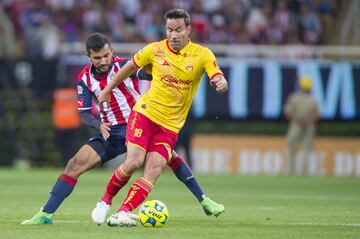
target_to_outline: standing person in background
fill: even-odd
[[[285,116],[290,122],[286,137],[287,141],[287,155],[288,163],[287,174],[296,174],[295,151],[296,145],[302,141],[302,146],[301,150],[302,154],[301,161],[301,174],[306,173],[309,156],[313,143],[315,135],[316,127],[319,117],[319,108],[315,99],[311,96],[312,82],[308,76],[303,76],[299,78],[298,84],[300,89],[296,92],[292,93],[287,99],[284,108],[284,112]]]
[[[127,143],[127,157],[115,172],[117,176],[110,179],[107,189],[115,188],[118,192],[129,179],[135,170],[145,163],[143,174],[130,188],[126,197],[117,212],[108,218],[107,222],[109,226],[135,226],[136,222],[132,217],[132,211],[138,207],[148,196],[158,178],[172,157],[172,151],[178,138],[178,134],[184,124],[194,96],[204,72],[210,77],[210,84],[219,94],[228,91],[228,84],[221,71],[212,52],[207,48],[191,42],[189,36],[191,29],[190,16],[184,9],[172,9],[165,14],[166,30],[167,39],[149,44],[141,50],[115,75],[114,79],[103,89],[98,98],[99,102],[109,104],[110,94],[113,89],[139,68],[151,65],[153,78],[148,92],[141,97],[134,107],[129,118],[126,137]],[[201,203],[207,214],[217,216],[225,210],[224,206],[211,201],[203,194]],[[103,197],[110,197],[104,193]]]

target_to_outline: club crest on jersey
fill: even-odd
[[[192,65],[188,65],[187,67],[186,65],[186,70],[193,70],[193,66]]]
[[[78,94],[82,94],[83,92],[83,87],[79,85],[78,87],[77,85]]]

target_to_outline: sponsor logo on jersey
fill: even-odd
[[[84,100],[80,99],[82,100],[78,100],[78,108],[82,108],[84,104]]]
[[[188,65],[187,67],[186,65],[186,70],[193,70],[193,66],[192,65]]]
[[[164,62],[162,65],[170,66],[170,65],[165,59]]]
[[[78,94],[82,94],[83,92],[83,87],[79,85],[78,87],[77,85]]]
[[[160,82],[161,81],[165,83],[174,84],[180,85],[179,84],[185,85],[189,85],[191,84],[191,80],[188,80],[178,79],[170,75],[165,75],[160,78]]]
[[[163,84],[163,85],[167,87],[171,87],[176,89],[179,90],[189,90],[190,86],[192,81],[190,80],[178,79],[170,75],[165,75],[161,77],[160,80]]]

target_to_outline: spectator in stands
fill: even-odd
[[[272,16],[269,20],[268,27],[266,28],[265,35],[267,44],[276,45],[278,45],[284,43],[284,32],[281,28],[279,24],[277,24],[276,19],[273,17]]]
[[[302,30],[302,40],[303,40],[305,44],[318,44],[321,36],[322,31],[322,27],[318,17],[317,16],[310,8],[309,5],[305,4],[301,4],[300,8],[299,23]]]
[[[45,59],[50,59],[56,57],[58,53],[58,49],[61,47],[59,45],[60,41],[60,37],[58,29],[50,20],[49,18],[44,18],[41,22],[40,28],[38,33],[41,40],[40,44],[41,50],[41,57]]]
[[[9,18],[8,17],[5,13],[3,8],[0,4],[0,57],[3,56],[10,57],[14,57],[16,53],[15,48],[14,29]]]
[[[203,11],[201,2],[202,1],[198,0],[193,4],[192,9],[192,13],[191,17],[192,25],[192,33],[198,42],[206,42],[208,38],[209,32],[209,16]]]
[[[265,33],[269,23],[269,17],[271,16],[272,10],[271,6],[269,3],[265,3],[259,7],[256,7],[252,8],[246,21],[246,28],[250,38],[253,43],[255,43],[260,44],[258,43],[264,44],[265,38]]]
[[[54,24],[53,20],[53,16],[48,7],[43,1],[39,0],[35,0],[28,3],[31,4],[20,13],[20,20],[22,31],[24,31],[24,40],[26,51],[29,57],[36,58],[42,57],[43,52],[44,48],[44,43],[47,39],[43,39],[47,37],[42,33],[53,27],[48,25]]]
[[[95,31],[101,31],[109,34],[114,42],[151,42],[162,38],[164,31],[160,23],[159,17],[169,8],[178,7],[185,9],[192,13],[193,28],[192,36],[193,42],[206,42],[214,44],[289,44],[296,39],[288,34],[292,32],[301,32],[300,43],[309,44],[319,44],[325,41],[322,36],[332,36],[332,18],[337,15],[340,0],[319,0],[315,1],[303,0],[281,0],[275,1],[265,0],[154,0],[150,2],[145,0],[105,0],[101,1],[87,0],[68,0],[64,1],[58,0],[3,0],[2,5],[13,25],[17,44],[16,49],[25,49],[24,54],[33,57],[41,57],[43,40],[40,32],[45,30],[58,33],[59,41],[72,43],[83,41],[88,34]],[[315,8],[309,9],[309,5]],[[294,25],[296,29],[291,29]]]

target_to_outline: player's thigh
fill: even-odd
[[[77,174],[81,173],[98,165],[101,163],[101,159],[98,153],[89,145],[85,144],[80,149],[74,156],[75,157],[71,158],[66,167],[65,172],[72,172],[76,174]]]
[[[162,156],[169,162],[173,155],[171,154],[174,152],[174,148],[178,137],[178,133],[169,130],[161,126],[157,125],[157,129],[156,132],[151,139],[150,143],[149,141],[149,146],[147,151],[148,153],[152,152],[156,152]]]
[[[127,152],[126,146],[126,142],[125,137],[113,137],[110,141],[109,145],[106,148],[106,153],[107,151],[106,157],[102,160],[103,162],[104,163],[118,156]]]
[[[142,151],[147,151],[149,143],[153,135],[152,135],[154,131],[155,126],[156,126],[154,122],[153,122],[145,116],[137,112],[133,111],[132,111],[129,117],[129,121],[127,125],[126,132],[126,140],[128,145],[134,145],[142,149],[144,150]]]
[[[123,163],[122,169],[127,173],[130,173],[137,169],[141,166],[143,165],[145,159],[146,153],[142,148],[137,146],[137,145],[132,144],[128,144],[127,147],[127,154],[126,159]]]

